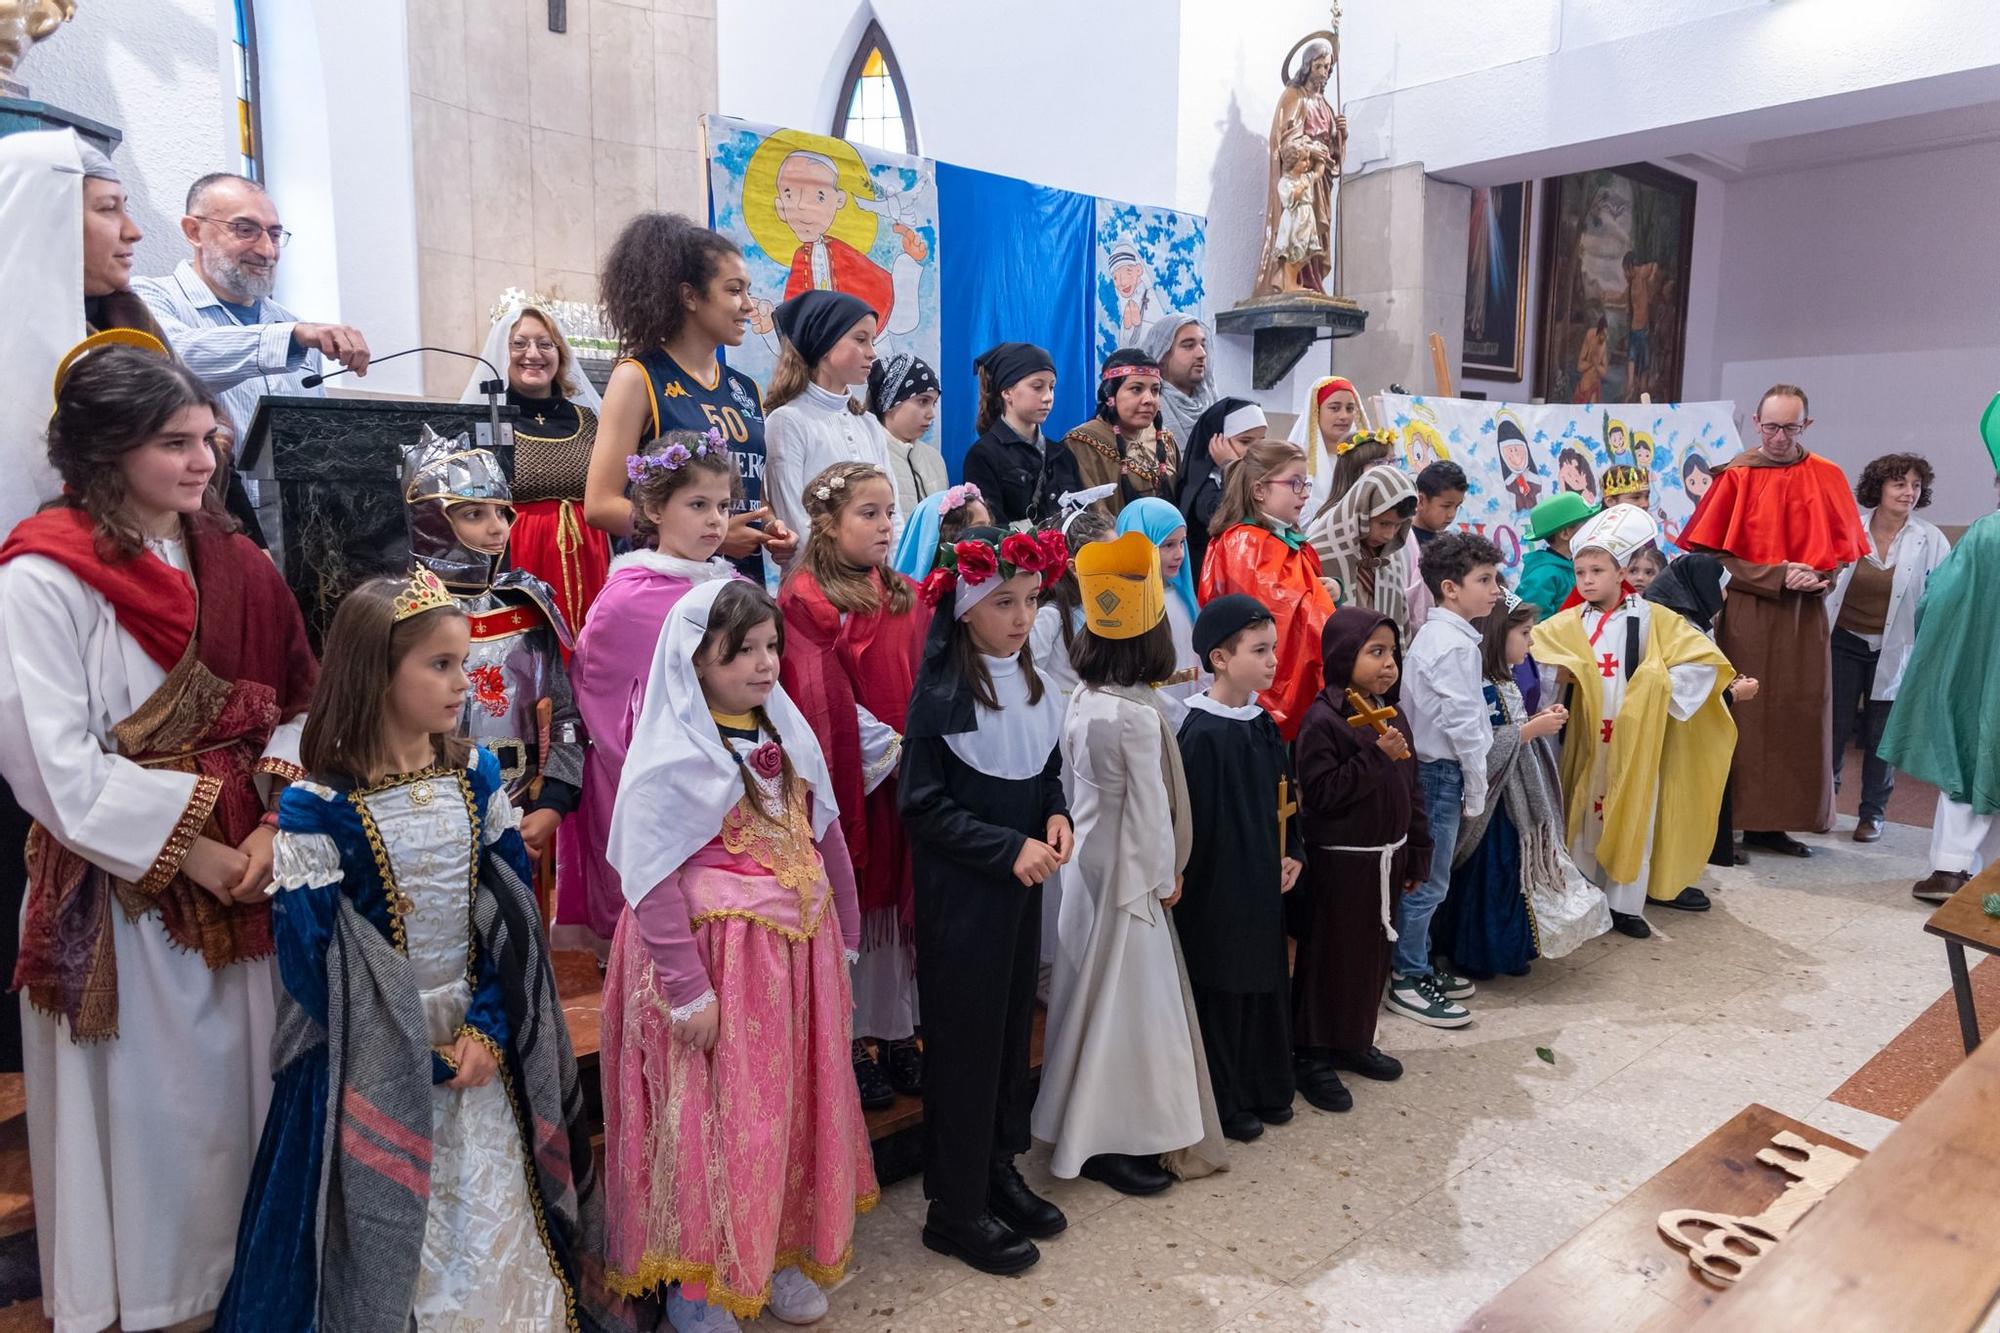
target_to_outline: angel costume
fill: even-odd
[[[22,521],[0,549],[0,771],[34,822],[27,841],[29,880],[15,984],[27,993],[22,1013],[27,1124],[44,1308],[62,1333],[167,1326],[214,1310],[228,1278],[240,1204],[271,1092],[271,916],[265,903],[225,906],[181,872],[196,836],[237,846],[256,828],[265,806],[259,776],[296,777],[298,739],[316,670],[298,611],[274,565],[246,539],[197,520],[184,526],[185,540],[154,539],[128,560],[103,561],[84,512],[59,506]]]
[[[368,785],[302,780],[286,790],[274,852],[276,934],[284,993],[272,1107],[243,1211],[235,1275],[215,1326],[220,1330],[409,1328],[464,1333],[485,1328],[592,1329],[604,1326],[581,1277],[599,1243],[593,1155],[567,1029],[548,964],[516,813],[493,755],[476,749],[466,767],[433,766]],[[499,1069],[485,1085],[454,1089],[453,1047],[466,1036],[484,1045]]]
[[[849,969],[861,936],[854,880],[824,759],[806,719],[778,685],[757,714],[712,715],[692,662],[724,583],[710,580],[676,602],[654,656],[619,787],[607,850],[625,899],[605,982],[601,1059],[610,1227],[605,1256],[609,1286],[632,1297],[677,1280],[685,1300],[704,1300],[740,1318],[756,1316],[770,1299],[775,1270],[792,1266],[823,1287],[839,1281],[850,1259],[854,1217],[878,1202],[869,1139],[849,1058]],[[720,1028],[709,1052],[676,1038],[672,1026],[717,1006]]]

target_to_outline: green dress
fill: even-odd
[[[1969,527],[1943,564],[1931,574],[1918,609],[1916,641],[1877,754],[1896,768],[1938,787],[1953,801],[1970,806],[1981,815],[2000,812],[2000,636],[1994,635],[1992,618],[2000,601],[2000,513],[1985,515]]]

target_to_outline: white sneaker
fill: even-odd
[[[679,1286],[675,1285],[669,1291],[665,1302],[667,1319],[675,1333],[740,1333],[740,1328],[735,1318],[720,1306],[692,1301],[684,1297]]]
[[[775,1272],[772,1283],[772,1296],[769,1308],[774,1317],[785,1323],[795,1325],[809,1325],[823,1318],[828,1312],[828,1300],[823,1290],[795,1266]]]

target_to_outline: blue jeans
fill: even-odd
[[[1394,924],[1397,931],[1392,967],[1396,976],[1419,976],[1431,973],[1430,922],[1450,887],[1452,854],[1462,813],[1463,775],[1459,764],[1454,760],[1419,761],[1419,781],[1434,848],[1429,876],[1414,890],[1395,898]]]

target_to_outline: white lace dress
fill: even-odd
[[[447,1333],[563,1328],[566,1299],[554,1264],[539,1236],[518,1127],[501,1073],[483,1086],[462,1090],[433,1085],[431,1187],[414,1314],[417,1329]],[[474,864],[469,810],[453,774],[432,772],[363,796],[400,893],[408,900],[402,920],[432,1044],[449,1052],[472,999],[469,972]],[[281,882],[325,882],[310,867],[328,868],[339,877],[339,854],[330,836],[282,836]],[[518,823],[518,814],[503,791],[495,791],[482,819],[482,838],[489,844]]]

